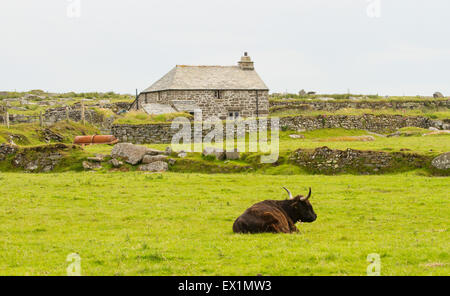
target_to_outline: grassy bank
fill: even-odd
[[[61,121],[52,125],[41,127],[37,124],[23,124],[11,125],[9,129],[4,126],[0,126],[0,143],[4,143],[8,142],[12,139],[17,145],[22,145],[22,146],[46,144],[43,134],[45,129],[47,129],[63,137],[62,143],[72,143],[76,135],[90,135],[99,134],[99,130],[94,126],[87,123],[84,125],[80,123],[71,121],[67,122],[65,121]]]

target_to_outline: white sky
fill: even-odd
[[[0,0],[0,90],[18,90],[41,89],[54,92],[79,91],[113,91],[123,93],[134,93],[135,88],[142,90],[157,80],[177,64],[234,65],[244,51],[248,51],[259,74],[273,92],[312,90],[322,93],[367,93],[385,95],[432,95],[436,90],[450,96],[450,0],[307,0],[157,0],[153,1],[121,0]],[[73,1],[81,3],[80,17],[68,17],[67,8]],[[379,17],[374,17],[377,1],[381,4]]]

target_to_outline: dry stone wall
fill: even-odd
[[[431,160],[428,156],[410,153],[405,153],[395,152],[391,153],[376,151],[364,151],[351,149],[343,150],[334,150],[327,147],[322,147],[312,150],[306,150],[300,149],[296,151],[291,155],[290,160],[299,166],[304,168],[310,172],[324,174],[352,173],[363,174],[375,174],[414,169],[419,168],[428,168]]]
[[[68,116],[71,121],[79,122],[82,118],[81,113],[81,109],[77,109],[71,108],[68,109],[68,113],[67,115],[65,107],[55,108],[47,109],[42,115],[42,117],[44,124],[53,124],[57,122],[66,120]],[[85,111],[85,120],[90,123],[98,125],[111,125],[113,121],[106,118],[101,114],[95,111],[94,109],[86,108]],[[38,123],[40,120],[39,115],[10,114],[9,115],[9,120],[10,124],[31,123]],[[0,123],[4,125],[4,116],[0,116]]]
[[[300,110],[309,110],[332,111],[349,108],[354,109],[371,109],[375,110],[390,109],[396,109],[400,110],[409,109],[436,109],[434,110],[450,108],[450,99],[444,100],[435,100],[431,99],[427,100],[423,100],[375,101],[303,101],[283,100],[269,101],[270,112],[293,109]]]
[[[328,128],[362,129],[374,132],[385,133],[392,132],[402,127],[413,126],[427,129],[433,127],[440,129],[447,129],[449,124],[444,122],[423,117],[406,117],[394,115],[371,115],[368,114],[360,116],[318,116],[312,117],[304,116],[286,117],[280,118],[279,127],[283,130],[310,130]],[[181,127],[173,129],[171,127],[171,123],[162,123],[158,124],[134,125],[117,124],[112,126],[111,130],[113,135],[117,137],[121,142],[129,142],[138,144],[151,143],[170,143],[174,135],[178,133]],[[254,124],[250,124],[245,126],[246,131],[256,131],[257,127],[256,121]],[[203,128],[202,135],[202,139],[212,130]],[[193,141],[194,135],[194,129],[191,122],[191,141]],[[223,130],[223,135],[226,135],[226,127],[224,123]],[[271,123],[269,119],[267,122],[268,129],[270,129]],[[235,125],[233,131],[236,135],[237,126]]]
[[[328,116],[322,115],[313,117],[311,116],[302,116],[284,117],[280,118],[280,125],[281,129],[292,130],[310,130],[328,128],[359,129],[383,133],[392,132],[400,128],[411,126],[423,128],[427,129],[433,127],[440,129],[446,129],[449,124],[438,120],[433,120],[429,118],[417,116],[409,117],[398,115],[379,115],[365,114],[363,115],[334,115]]]
[[[80,150],[81,148],[75,145],[55,144],[31,147],[20,147],[8,144],[0,144],[0,161],[10,161],[12,167],[31,172],[49,172],[51,171],[61,164],[65,156],[73,150]]]
[[[66,120],[66,111],[65,107],[60,107],[62,108],[57,108],[47,109],[45,113],[43,114],[44,122],[53,123],[61,121]],[[85,108],[85,121],[92,123],[98,123],[103,121],[103,116],[95,111],[96,110]],[[82,118],[81,113],[81,109],[69,109],[68,112],[69,119],[76,122],[81,121]]]

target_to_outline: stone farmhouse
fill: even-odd
[[[158,114],[178,112],[188,112],[193,114],[195,109],[201,109],[204,119],[215,115],[221,119],[235,119],[239,117],[258,117],[267,116],[269,111],[268,88],[254,69],[254,63],[245,52],[237,66],[194,66],[178,65],[152,85],[140,93],[130,109],[143,110],[150,114]]]

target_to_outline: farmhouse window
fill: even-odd
[[[235,119],[239,118],[240,114],[239,115],[239,111],[229,111],[228,114],[228,118],[231,119]]]

